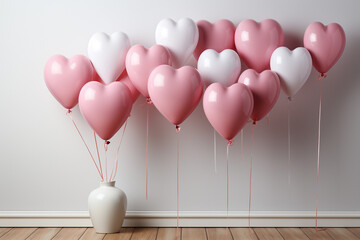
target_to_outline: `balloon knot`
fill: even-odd
[[[232,146],[233,142],[233,140],[228,140],[228,144],[226,145],[231,146]]]
[[[324,73],[320,73],[319,78],[318,76],[318,80],[322,80],[320,79],[325,78],[328,76]]]
[[[110,143],[110,141],[106,140],[105,143],[107,145],[111,144]]]
[[[292,97],[290,95],[288,98],[289,101],[292,101]]]
[[[71,109],[68,109],[67,114],[71,114],[72,113]]]
[[[257,121],[255,119],[253,122],[253,125],[256,125],[257,123]]]
[[[147,97],[146,99],[146,103],[150,105],[152,104],[152,101],[150,97]]]
[[[176,132],[179,133],[181,129],[182,128],[178,125],[176,125]]]

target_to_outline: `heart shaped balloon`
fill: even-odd
[[[245,20],[240,23],[237,28],[235,34],[235,43],[237,51],[248,67],[257,71],[258,72],[262,72],[262,71],[270,68],[270,59],[271,55],[275,49],[283,45],[284,41],[284,36],[283,31],[279,23],[274,20],[270,19],[266,19],[259,23],[253,20]]]
[[[278,47],[273,53],[271,57],[270,65],[272,71],[276,72],[280,78],[282,90],[290,97],[294,95],[300,90],[307,80],[311,72],[312,66],[312,61],[311,56],[307,49],[302,47],[298,47],[292,51],[285,47]]]
[[[88,45],[88,55],[96,71],[104,82],[107,84],[116,80],[125,69],[125,60],[127,52],[130,47],[130,42],[128,36],[124,33],[120,32],[116,32],[109,36],[105,33],[100,32],[94,34],[90,39]]]
[[[129,88],[131,95],[132,101],[133,103],[137,100],[140,93],[139,92],[133,84],[130,79],[127,73],[126,68],[121,75],[120,75],[116,81],[120,82],[124,84]],[[96,72],[94,69],[94,71],[93,80],[99,82],[103,84],[105,84],[100,77]]]
[[[190,66],[186,66],[179,69],[174,69],[173,67],[166,65],[161,65],[153,70],[149,77],[148,88],[149,94],[152,101],[155,106],[166,119],[175,125],[181,124],[194,110],[200,101],[203,89],[200,75],[196,69]]]
[[[122,82],[115,82],[105,85],[94,81],[86,84],[82,89],[79,96],[79,105],[81,114],[96,133],[104,140],[108,140],[119,130],[130,114],[132,106],[131,94],[128,88]]]
[[[212,49],[218,52],[220,52],[226,49],[235,49],[234,38],[235,31],[236,29],[234,25],[230,20],[223,19],[213,23],[213,24],[205,20],[201,20],[196,23],[199,31],[199,38],[198,43],[194,52],[194,58],[198,59],[202,52],[208,49]]]
[[[148,88],[148,79],[150,74],[157,66],[165,64],[167,65],[171,65],[171,56],[168,50],[164,47],[160,45],[156,45],[152,46],[149,50],[141,45],[135,45],[129,49],[126,59],[126,68],[129,75],[130,79],[136,88],[140,91],[143,96],[147,98],[149,97]]]
[[[236,83],[228,87],[226,87],[219,83],[213,83],[205,90],[203,101],[203,106],[206,117],[217,132],[224,138],[231,141],[246,124],[253,110],[254,103],[252,94],[249,88],[245,85],[241,83]]]
[[[255,123],[260,120],[269,113],[277,101],[279,97],[280,91],[280,81],[276,73],[269,70],[265,70],[259,74],[254,69],[248,69],[241,74],[238,81],[240,83],[242,83],[249,87],[253,95],[254,101],[254,107],[252,112],[251,117]]]
[[[345,34],[343,29],[340,25],[336,23],[332,23],[326,26],[319,22],[314,22],[308,26],[305,32],[304,37],[304,47],[309,50],[312,57],[314,67],[321,73],[325,73],[329,71],[334,64],[338,61],[344,51],[346,40]]]
[[[222,84],[225,86],[229,86],[237,81],[240,74],[241,68],[241,64],[240,59],[237,53],[233,50],[227,49],[219,53],[212,49],[208,49],[203,52],[200,56],[198,62],[198,70],[202,78],[206,85],[217,82]]]
[[[192,19],[188,18],[183,18],[176,22],[171,19],[164,19],[159,22],[156,28],[156,43],[164,46],[169,49],[172,56],[172,62],[175,67],[179,67],[186,63],[186,62],[192,54],[197,45],[198,41],[199,35],[198,29],[196,23]]]
[[[44,70],[44,76],[45,82],[49,90],[59,103],[67,109],[73,108],[78,102],[78,97],[81,89],[87,82],[92,81],[93,77],[93,69],[90,60],[86,57],[81,55],[77,55],[69,59],[61,55],[54,55],[46,62]]]

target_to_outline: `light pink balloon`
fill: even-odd
[[[240,83],[242,83],[249,87],[253,95],[254,101],[254,107],[252,112],[251,117],[255,123],[260,120],[269,113],[277,101],[279,97],[280,91],[280,81],[278,76],[275,72],[268,70],[263,71],[259,75],[254,69],[248,69],[241,74],[238,81]]]
[[[226,49],[235,49],[234,38],[235,31],[236,29],[234,25],[230,20],[223,19],[213,23],[213,24],[205,20],[201,20],[197,22],[197,26],[199,31],[199,38],[197,46],[194,52],[194,58],[198,59],[202,52],[207,49],[213,49],[219,53]]]
[[[343,29],[340,25],[336,23],[332,23],[326,26],[319,22],[314,22],[308,26],[305,32],[304,37],[304,47],[310,52],[313,61],[313,65],[319,73],[324,73],[328,72],[331,68],[338,60],[341,56],[343,52],[345,47],[346,39],[345,34]]]
[[[259,23],[253,20],[245,20],[240,23],[237,28],[235,34],[235,43],[237,51],[241,58],[246,64],[250,68],[260,72],[267,69],[270,69],[270,59],[272,54],[274,50],[284,44],[284,36],[283,31],[279,23],[274,20],[270,19],[266,19]]]
[[[61,55],[54,55],[46,62],[44,70],[44,76],[45,82],[48,88],[57,101],[67,109],[73,108],[78,102],[78,97],[81,89],[87,82],[92,81],[93,77],[93,69],[90,61],[87,57],[80,55],[76,55],[69,59]]]
[[[152,101],[155,106],[166,119],[175,125],[181,124],[194,110],[200,101],[203,89],[203,86],[200,75],[194,67],[189,66],[185,66],[179,69],[176,69],[167,65],[161,65],[153,70],[149,77],[148,88],[149,94]]]
[[[252,93],[248,87],[241,83],[236,83],[228,87],[226,87],[219,83],[213,83],[205,90],[203,101],[203,106],[205,114],[210,123],[221,136],[228,140],[232,140],[237,134],[246,124],[253,110],[253,105],[254,105]]]
[[[80,111],[85,119],[95,132],[104,140],[108,140],[119,130],[130,114],[132,106],[131,92],[126,85],[120,82],[113,82],[107,85],[94,81],[86,84],[82,89],[79,96],[79,103]]]
[[[129,49],[126,59],[126,67],[129,77],[133,84],[142,95],[147,98],[149,97],[148,88],[148,79],[150,74],[157,66],[165,64],[167,65],[171,65],[171,56],[169,51],[163,46],[159,45],[155,45],[148,49],[147,49],[141,45],[135,45]]]
[[[127,73],[126,69],[125,69],[116,81],[120,82],[126,85],[129,89],[131,94],[132,102],[134,103],[137,99],[140,93],[139,92],[135,87],[131,81]],[[103,84],[105,84],[105,83],[100,77],[97,73],[95,69],[94,68],[94,73],[93,80],[99,82]]]

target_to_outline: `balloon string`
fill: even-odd
[[[148,200],[148,147],[149,131],[149,104],[150,104],[148,99],[147,102],[147,108],[146,125],[146,200]]]
[[[241,134],[241,158],[244,163],[245,161],[244,155],[243,152],[244,154],[243,147],[243,134],[244,136],[243,131],[244,131],[242,128],[241,132],[240,136]]]
[[[317,188],[316,193],[316,214],[315,225],[316,231],[320,231],[318,229],[318,204],[319,186],[319,182],[320,162],[320,153],[321,133],[321,125],[322,105],[322,83],[321,79],[326,78],[326,74],[322,73],[319,76],[318,80],[320,81],[320,92],[319,104],[318,127],[318,131],[317,154],[317,169],[316,184]],[[324,230],[326,229],[322,229],[320,230]]]
[[[214,127],[214,140],[213,138],[214,144],[213,142],[214,148],[214,165],[215,173],[217,173],[217,146],[216,135],[216,131]]]
[[[106,179],[105,179],[107,183],[108,179],[107,162],[107,155],[108,145],[110,142],[106,140],[104,143],[105,157],[105,167]]]
[[[251,201],[252,179],[252,170],[253,154],[253,144],[254,128],[255,124],[252,125],[251,142],[251,146],[250,168],[250,172],[249,189],[249,201],[248,218],[248,226],[250,230],[251,216],[250,218],[251,208]]]
[[[101,166],[101,163],[100,156],[98,147],[96,135],[95,130],[94,132],[93,136],[94,134],[94,139],[96,147],[98,158],[100,169],[101,175],[103,180],[102,164]]]
[[[288,117],[288,184],[290,187],[291,179],[290,171],[291,163],[291,135],[290,118],[290,109],[291,99],[289,96],[288,107],[288,113],[287,111]]]
[[[269,112],[266,116],[267,127],[268,125],[269,127],[270,119],[270,114]]]
[[[179,133],[181,129],[180,126],[176,125],[177,141],[177,236],[179,233],[179,153]]]
[[[80,131],[77,126],[75,121],[74,120],[71,115],[72,111],[69,109],[67,112],[67,114],[73,123],[77,131],[81,138],[89,153],[96,168],[103,182],[103,177],[97,165],[93,156],[90,151],[88,146],[85,141]]]
[[[114,169],[114,167],[111,174],[110,179],[115,180],[116,174],[117,176],[118,167],[119,153],[120,147],[122,143],[125,131],[126,131],[127,124],[128,122],[128,118],[125,123],[122,135],[120,141],[117,151],[116,157],[115,170]],[[113,170],[114,172],[114,176],[112,178]]]
[[[233,145],[232,144],[232,140],[229,140],[227,146],[227,152],[226,169],[227,186],[226,199],[227,216],[228,219],[229,211],[229,146]]]

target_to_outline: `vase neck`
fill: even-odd
[[[115,185],[115,181],[111,181],[109,182],[103,181],[105,182],[100,182],[100,187],[108,186],[109,187],[114,187]]]

